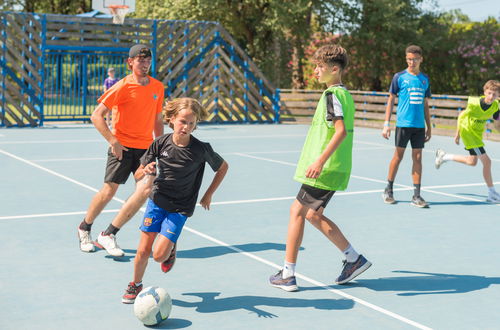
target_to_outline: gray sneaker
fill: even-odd
[[[441,149],[437,149],[435,159],[435,165],[436,169],[439,169],[441,165],[445,162],[443,159],[443,158],[446,153],[445,151]]]
[[[427,202],[420,196],[413,196],[411,203],[413,205],[420,208],[428,208],[429,206]]]
[[[335,281],[336,284],[344,284],[352,280],[359,275],[368,269],[372,265],[363,255],[359,255],[358,259],[355,262],[349,263],[345,260],[343,262],[343,268],[341,273],[339,277]]]
[[[393,191],[388,189],[389,188],[385,188],[385,189],[382,195],[383,199],[384,202],[388,204],[395,204],[396,202],[393,196]]]

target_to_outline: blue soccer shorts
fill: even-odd
[[[139,229],[144,232],[156,232],[166,237],[174,243],[176,243],[179,236],[188,217],[179,213],[171,213],[158,206],[150,199],[148,199],[147,206],[143,221]]]

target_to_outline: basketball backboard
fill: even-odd
[[[135,0],[92,0],[92,9],[97,10],[100,12],[108,14],[110,12],[108,8],[109,5],[127,5],[129,8],[128,13],[134,12],[135,10]]]

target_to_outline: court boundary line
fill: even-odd
[[[314,285],[319,285],[331,292],[341,296],[352,300],[373,310],[389,316],[402,322],[413,326],[420,329],[430,330],[430,328],[407,318],[361,299],[343,292],[340,290],[329,288],[327,285],[298,273],[296,273],[296,276]],[[188,226],[183,226],[186,230],[199,236],[226,247],[253,259],[274,267],[274,268],[281,269],[281,267],[267,260],[232,246],[224,242],[202,233],[193,229]],[[0,149],[0,153],[30,165],[83,187],[93,191],[97,192],[98,190],[90,186],[39,165],[15,155]],[[113,199],[122,203],[122,204],[126,202],[114,197]],[[144,208],[139,209],[143,212]]]
[[[462,196],[454,194],[446,193],[433,190],[428,187],[421,187],[421,191],[423,191],[440,195],[457,198],[458,199],[474,201],[479,202],[486,204],[490,204],[500,206],[500,204],[496,204],[487,202],[486,200],[482,200],[475,198]],[[246,154],[242,153],[235,153],[243,157],[251,158],[265,161],[277,163],[295,167],[296,164],[288,162],[282,161],[261,157]],[[354,175],[351,174],[351,177],[362,180],[386,184],[387,182],[383,180]],[[405,188],[409,188],[413,189],[413,187],[406,185],[394,183],[393,185]]]

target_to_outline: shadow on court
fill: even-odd
[[[216,298],[222,293],[218,292],[205,292],[201,293],[185,293],[182,295],[192,296],[201,298],[201,301],[193,302],[173,299],[173,305],[189,308],[195,308],[198,313],[214,313],[226,311],[243,309],[257,314],[258,317],[274,318],[278,316],[258,308],[256,306],[271,306],[295,308],[312,308],[324,310],[340,310],[351,309],[354,305],[354,301],[347,299],[310,299],[284,298],[257,296],[239,296],[224,298]]]
[[[151,326],[144,326],[145,328],[156,329],[179,329],[186,328],[192,325],[192,322],[188,320],[175,318],[170,318],[165,321],[164,321],[157,325]]]
[[[410,276],[392,277],[376,279],[360,279],[346,287],[362,286],[375,291],[387,291],[398,292],[397,295],[402,296],[431,295],[429,294],[448,294],[465,293],[485,289],[494,284],[500,284],[500,277],[490,277],[471,275],[461,275],[421,272],[404,271],[392,271],[395,273],[410,274],[414,274],[419,276]]]
[[[177,258],[206,258],[217,257],[229,254],[240,253],[228,247],[222,246],[212,246],[210,247],[205,247],[188,250],[182,250],[177,252]],[[247,243],[249,244],[234,245],[230,246],[245,252],[255,252],[269,250],[285,251],[287,245],[276,243]],[[301,247],[300,249],[302,250],[305,248]]]

